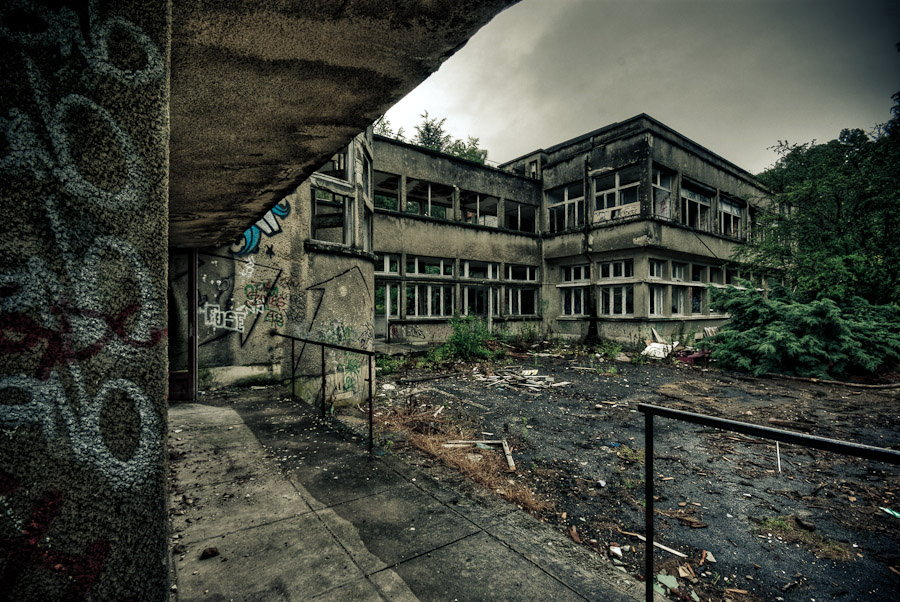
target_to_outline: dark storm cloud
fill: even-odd
[[[432,114],[446,115],[455,135],[476,134],[495,160],[506,160],[539,147],[547,146],[600,126],[646,112],[707,147],[751,171],[758,171],[775,160],[768,148],[783,138],[798,142],[834,138],[843,127],[869,128],[889,118],[890,96],[900,88],[900,57],[893,45],[900,40],[900,3],[884,1],[783,0],[553,1],[525,0],[498,16],[408,100],[417,104],[434,102]]]

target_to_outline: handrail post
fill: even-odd
[[[653,461],[654,455],[654,424],[653,413],[649,411],[644,415],[645,427],[645,449],[644,453],[645,473],[645,596],[646,602],[653,602],[654,592],[654,539],[655,535],[654,520],[654,487],[653,483],[654,469]]]
[[[374,379],[375,375],[374,368],[374,356],[369,354],[369,388],[368,411],[368,427],[369,433],[368,450],[370,459],[372,458],[373,448],[373,413],[374,391]]]
[[[326,417],[326,370],[325,349],[325,345],[320,345],[321,351],[321,394],[322,398],[321,405],[321,411],[322,417]]]
[[[295,343],[294,339],[291,339],[291,354],[290,375],[291,393],[290,397],[292,401],[296,401],[295,390],[296,392],[295,373]]]

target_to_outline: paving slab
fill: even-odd
[[[406,562],[396,568],[397,572],[420,598],[435,602],[502,600],[506,602],[521,601],[551,600],[555,602],[584,602],[583,597],[552,576],[542,571],[500,542],[483,532],[479,532],[456,542]]]

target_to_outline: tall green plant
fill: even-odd
[[[750,286],[746,288],[711,289],[711,307],[730,314],[731,318],[718,334],[704,341],[704,346],[712,350],[711,357],[724,367],[759,374],[770,372],[825,378],[876,374],[893,368],[900,363],[900,309],[895,305],[876,306],[859,297],[850,298],[840,305],[828,297],[805,302],[798,300],[785,290],[768,296]]]

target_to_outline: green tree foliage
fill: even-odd
[[[730,313],[731,319],[718,333],[704,344],[712,348],[712,358],[723,367],[751,372],[757,375],[772,372],[803,376],[839,378],[885,372],[900,363],[900,308],[895,305],[876,306],[859,297],[849,298],[841,305],[828,297],[806,302],[797,301],[786,291],[774,291],[767,296],[761,291],[749,286],[745,288],[711,289],[713,308]]]
[[[821,377],[839,377],[887,372],[900,362],[900,246],[896,238],[900,232],[900,93],[896,94],[892,120],[870,136],[859,129],[842,131],[838,139],[821,144],[779,144],[780,160],[758,177],[772,192],[772,209],[761,217],[748,244],[737,252],[734,259],[758,273],[770,273],[785,284],[764,294],[751,286],[712,291],[712,306],[731,315],[731,320],[706,344],[721,366],[759,373],[774,372]]]
[[[445,129],[446,118],[430,117],[427,111],[421,115],[423,121],[415,126],[416,134],[410,141],[414,144],[437,151],[450,154],[484,164],[489,151],[479,148],[479,138],[470,136],[464,141],[460,139],[454,139]]]
[[[399,128],[395,131],[392,126],[391,122],[382,116],[375,121],[373,130],[375,134],[396,139],[401,141],[405,141],[405,133],[402,127]]]
[[[838,139],[822,144],[797,144],[779,143],[780,160],[774,166],[757,177],[773,191],[773,210],[762,216],[750,243],[737,253],[736,259],[757,271],[779,273],[802,302],[826,297],[839,301],[859,296],[876,304],[900,302],[900,248],[895,237],[900,231],[900,107],[898,103],[891,122],[871,136],[858,129],[842,131]]]

